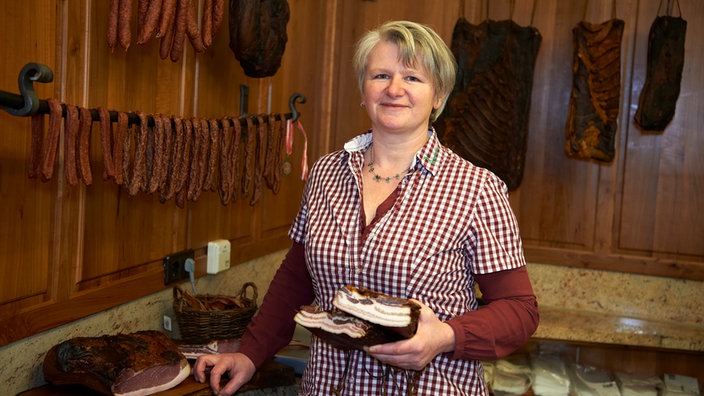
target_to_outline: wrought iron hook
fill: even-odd
[[[292,122],[293,122],[297,121],[300,115],[300,114],[296,108],[296,102],[300,103],[304,103],[306,102],[306,98],[303,94],[299,93],[295,93],[290,97],[289,101],[289,105],[291,112],[291,118]]]
[[[18,83],[21,96],[21,103],[17,103],[17,106],[13,107],[0,104],[0,108],[16,116],[30,116],[34,114],[38,111],[40,103],[33,86],[33,81],[45,82],[49,82],[53,81],[53,72],[48,66],[37,63],[28,63],[22,69],[18,77]]]

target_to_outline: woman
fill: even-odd
[[[474,166],[440,144],[431,125],[442,110],[453,87],[456,70],[454,58],[442,39],[428,27],[413,22],[390,22],[366,34],[358,43],[355,61],[364,106],[371,121],[371,130],[349,141],[342,150],[323,156],[312,168],[299,211],[289,233],[294,243],[268,289],[260,310],[243,337],[240,353],[204,356],[197,361],[194,370],[196,380],[205,382],[205,368],[212,366],[210,384],[219,395],[230,395],[253,376],[255,369],[289,342],[294,328],[293,316],[301,305],[317,304],[323,309],[331,309],[333,296],[344,285],[362,286],[381,293],[418,301],[422,305],[417,332],[411,339],[369,347],[364,351],[342,351],[313,336],[309,362],[301,382],[302,395],[344,394],[349,395],[411,394],[430,395],[488,395],[479,359],[497,359],[514,351],[532,335],[538,324],[537,303],[527,275],[518,228],[508,202],[505,185],[489,171]],[[474,286],[479,285],[486,305],[479,309]],[[221,390],[219,383],[225,374],[231,379]]]

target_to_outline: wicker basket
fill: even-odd
[[[210,303],[220,297],[232,299],[232,296],[204,295],[194,295],[176,286],[173,290],[173,307],[180,330],[182,340],[187,343],[196,344],[208,343],[214,340],[240,338],[257,309],[257,289],[254,283],[244,283],[240,292],[236,297],[241,302],[242,308],[220,310],[210,309]],[[252,297],[247,297],[248,289],[251,289]]]

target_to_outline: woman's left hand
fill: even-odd
[[[416,334],[412,338],[395,342],[375,345],[364,349],[373,357],[385,363],[401,368],[415,370],[421,370],[440,353],[454,351],[455,338],[453,329],[447,324],[439,320],[431,309],[420,302],[421,307]]]

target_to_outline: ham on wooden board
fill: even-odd
[[[621,43],[625,21],[612,19],[600,24],[593,24],[583,21],[573,28],[573,81],[568,113],[565,150],[568,157],[609,162],[613,160],[615,152],[615,142],[620,96],[620,69]]]
[[[187,360],[172,340],[159,331],[141,331],[137,333],[109,335],[97,337],[78,337],[70,339],[52,347],[44,358],[43,368],[45,379],[55,385],[82,385],[103,394],[129,396],[138,396],[151,394],[175,387],[190,375],[190,367]]]
[[[435,124],[439,139],[451,149],[474,164],[491,170],[506,183],[509,190],[514,190],[520,185],[525,160],[534,66],[542,39],[538,30],[532,27],[521,27],[511,20],[493,21],[487,20],[478,25],[471,24],[465,18],[459,18],[453,31],[451,49],[458,63],[457,79],[446,108]]]
[[[646,79],[639,100],[638,108],[635,117],[636,125],[643,130],[650,131],[663,131],[673,118],[677,101],[680,91],[680,86],[684,62],[684,47],[687,22],[680,17],[664,16],[658,16],[651,26],[649,34]]]

